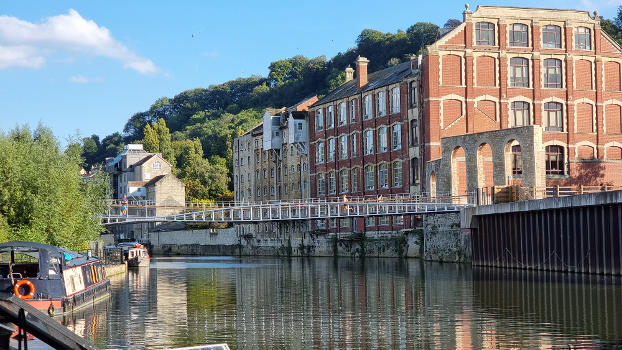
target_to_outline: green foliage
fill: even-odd
[[[155,122],[146,125],[143,132],[144,136],[143,140],[139,142],[143,144],[145,150],[148,152],[157,153],[161,153],[166,160],[174,166],[175,164],[175,155],[174,148],[172,144],[170,131],[168,128],[164,119],[160,118]]]
[[[0,240],[24,240],[41,242],[73,249],[85,248],[90,240],[95,239],[102,230],[97,214],[103,213],[108,180],[102,175],[97,176],[91,181],[83,182],[79,172],[83,161],[80,156],[82,145],[75,143],[64,152],[60,151],[58,143],[49,130],[40,126],[33,132],[25,127],[13,130],[7,135],[0,135],[0,212]]]
[[[608,20],[601,17],[601,28],[612,38],[620,45],[622,46],[622,5],[618,9],[617,17],[612,20]]]

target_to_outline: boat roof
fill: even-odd
[[[42,250],[48,251],[50,255],[60,256],[64,258],[67,255],[71,256],[71,259],[66,259],[66,264],[69,266],[81,265],[94,260],[99,260],[100,258],[93,256],[89,260],[86,255],[63,248],[42,243],[26,241],[15,241],[11,242],[0,243],[0,251],[7,251],[19,249]]]

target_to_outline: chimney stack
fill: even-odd
[[[349,81],[353,80],[354,73],[354,69],[352,68],[348,65],[345,69],[345,82],[349,82]]]
[[[367,66],[369,62],[369,60],[368,59],[364,57],[358,56],[356,60],[356,65],[358,88],[360,90],[365,86],[366,86],[368,82],[367,75]]]
[[[419,62],[418,57],[417,55],[411,55],[410,58],[410,67],[411,71],[413,71],[417,70],[419,66]]]

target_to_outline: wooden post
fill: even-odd
[[[584,194],[584,186],[582,185],[580,185],[579,194],[582,194],[580,195]]]
[[[555,187],[556,193],[555,191],[555,196],[558,197],[560,196],[560,187],[561,186],[557,185]]]

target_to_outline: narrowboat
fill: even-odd
[[[127,263],[129,268],[144,267],[148,267],[150,263],[150,257],[147,249],[143,245],[139,244],[135,244],[127,249],[126,256]]]
[[[51,315],[63,314],[93,303],[109,296],[110,290],[110,282],[105,273],[104,262],[101,258],[93,257],[89,254],[82,254],[46,244],[31,242],[8,242],[0,244],[0,291],[12,293],[24,300],[34,307]]]

